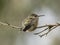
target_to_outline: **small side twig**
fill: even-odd
[[[37,35],[47,30],[48,28],[45,29],[41,31],[42,32],[34,33],[34,35]]]
[[[38,36],[43,37],[45,35],[46,35],[51,31],[59,26],[60,26],[60,24],[58,23],[54,25],[44,25],[36,28],[39,28],[48,27],[40,32],[36,33],[33,34],[36,35],[40,34],[48,29],[48,32],[47,32],[43,34]]]
[[[51,29],[50,28],[48,32],[38,36],[42,37],[45,35],[46,35],[51,31],[56,28],[58,27],[56,25],[55,27]]]

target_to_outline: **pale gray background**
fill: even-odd
[[[35,13],[39,15],[39,14],[43,14],[47,16],[39,18],[40,20],[39,21],[39,25],[46,24],[54,24],[58,22],[60,22],[60,0],[0,0],[0,21],[7,23],[5,22],[7,22],[13,25],[20,26],[21,26],[21,24],[24,18],[25,19],[29,14],[34,13]],[[60,29],[59,31],[60,27],[57,28],[49,33],[48,35],[41,38],[38,36],[33,35],[34,32],[29,33],[23,32],[18,31],[18,29],[10,28],[12,27],[1,25],[0,23],[0,45],[60,45],[59,42],[60,44],[60,34],[59,36],[60,32]],[[36,30],[40,30],[42,29],[38,29]],[[39,31],[34,31],[37,32]]]

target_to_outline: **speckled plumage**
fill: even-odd
[[[36,15],[33,14],[29,16],[23,21],[22,26],[23,26],[23,30],[24,32],[29,31],[30,32],[35,30],[38,24],[38,15],[34,14]]]

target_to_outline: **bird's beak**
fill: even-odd
[[[41,17],[46,15],[40,15],[37,17]]]

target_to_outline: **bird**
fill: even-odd
[[[19,31],[27,32],[31,32],[35,30],[37,27],[39,19],[39,17],[45,16],[46,15],[42,15],[32,14],[28,16],[22,21],[22,26],[21,27],[9,24],[8,22],[4,23],[5,22],[0,22],[0,24],[12,27],[13,28],[19,29]]]
[[[5,23],[0,21],[0,24],[12,27],[13,28],[19,29],[19,31],[27,32],[31,32],[38,28],[39,28],[48,27],[43,30],[39,32],[33,34],[35,35],[41,34],[38,36],[43,37],[45,35],[46,35],[51,31],[60,25],[58,22],[56,25],[50,25],[52,24],[40,26],[38,27],[38,25],[39,17],[46,16],[44,15],[38,15],[33,13],[33,14],[30,15],[25,18],[22,22],[22,27],[9,24],[10,23],[6,22]],[[41,33],[47,30],[48,28],[48,32],[47,32],[43,34],[42,35]]]
[[[22,23],[22,31],[27,32],[31,32],[35,30],[38,24],[39,18],[40,17],[44,16],[46,15],[42,15],[33,14],[29,15],[27,18],[26,17]]]

